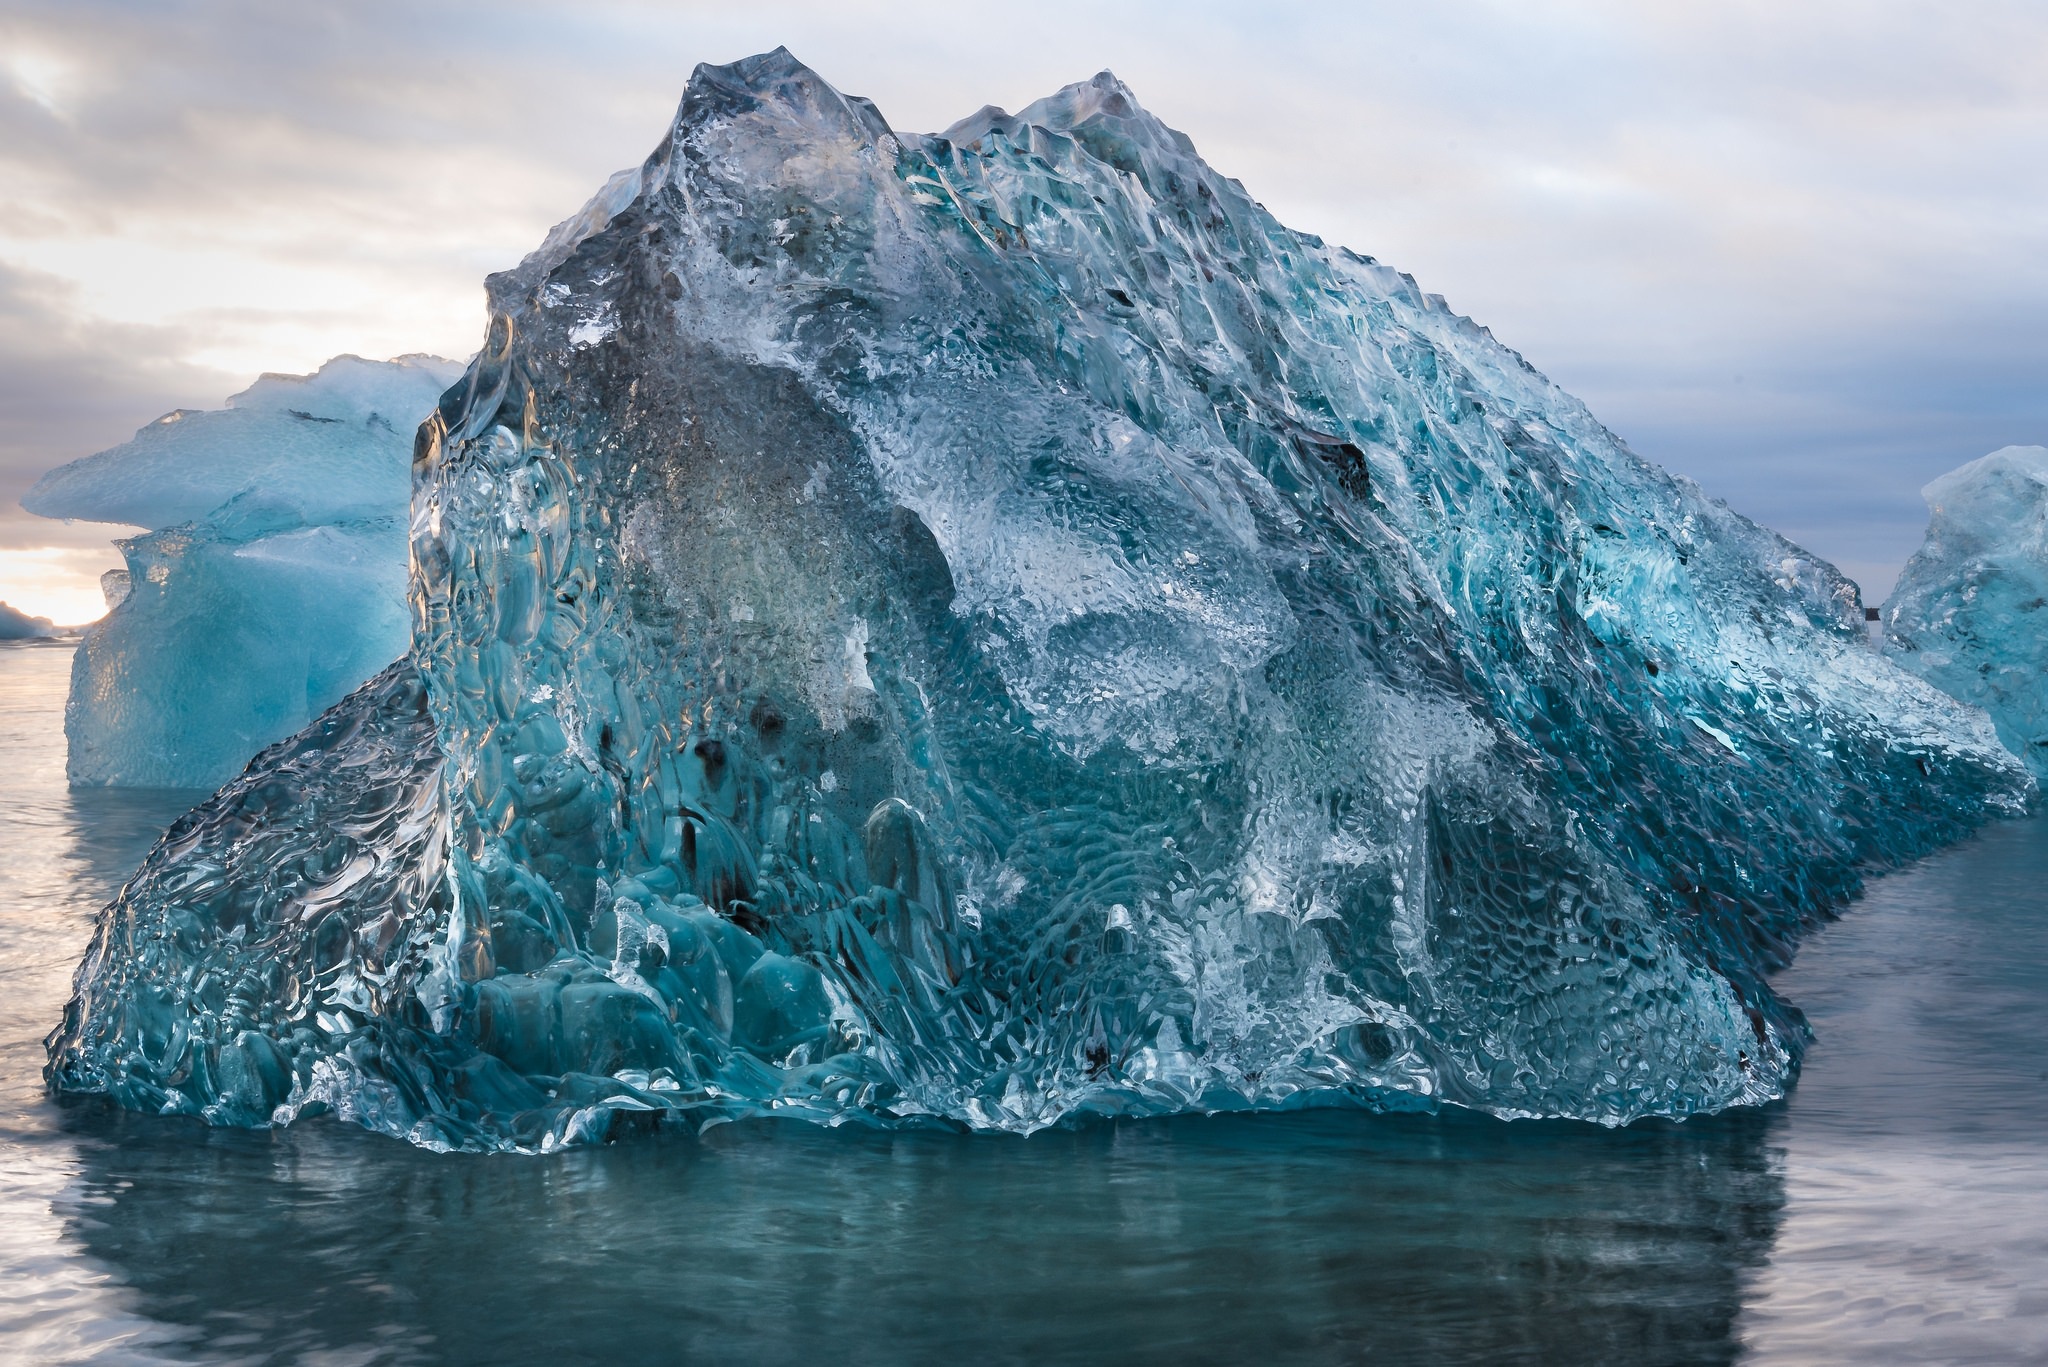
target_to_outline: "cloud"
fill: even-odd
[[[32,274],[0,263],[0,598],[68,623],[99,615],[99,574],[121,563],[108,541],[123,530],[86,524],[69,525],[30,516],[17,502],[43,470],[126,439],[146,420],[177,405],[224,398],[231,379],[183,359],[190,342],[175,329],[115,324],[83,317],[76,306],[76,287],[60,279]]]
[[[262,369],[307,370],[335,352],[467,354],[482,331],[480,277],[515,261],[611,171],[640,159],[659,137],[693,65],[786,44],[843,89],[872,97],[899,129],[934,129],[989,101],[1014,108],[1107,65],[1288,222],[1402,266],[1583,397],[1636,447],[1883,588],[1918,538],[1920,483],[1999,444],[2048,440],[2042,316],[2048,309],[2048,164],[2048,13],[2030,0],[1984,0],[1967,11],[1919,0],[1643,4],[1604,0],[1236,4],[1041,0],[1027,11],[970,11],[955,4],[729,3],[264,3],[206,0],[142,7],[105,0],[14,0],[0,17],[0,264],[0,366],[21,357],[46,368],[0,397],[26,433],[0,452],[0,473],[117,440],[165,406],[214,403]]]
[[[62,524],[31,518],[18,508],[18,499],[45,469],[126,439],[145,421],[181,403],[223,399],[232,378],[185,360],[191,340],[177,329],[111,323],[80,315],[76,286],[57,278],[34,274],[0,263],[0,546],[104,543],[104,532],[66,531]]]

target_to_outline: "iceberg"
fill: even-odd
[[[1102,1116],[1342,1105],[1629,1121],[1768,1101],[1793,1078],[1806,1027],[1767,982],[1804,927],[1858,890],[1860,874],[2025,808],[2034,788],[1982,717],[1867,648],[1856,589],[1829,566],[1642,461],[1514,352],[1393,268],[1282,226],[1106,73],[1011,115],[990,107],[937,136],[906,135],[781,51],[695,72],[669,134],[514,270],[491,278],[487,344],[421,429],[412,470],[412,651],[180,821],[104,915],[49,1053],[54,1088],[241,1126],[327,1113],[433,1149],[533,1149],[750,1116],[1024,1131]]]
[[[0,640],[30,640],[54,637],[60,633],[54,623],[48,618],[32,616],[0,601]]]
[[[256,751],[297,731],[408,648],[406,523],[413,431],[462,367],[424,355],[377,363],[343,355],[308,376],[266,375],[221,411],[166,413],[125,444],[52,470],[21,501],[29,511],[50,517],[132,525],[150,530],[118,543],[127,565],[102,580],[111,611],[86,632],[76,657],[66,723],[70,781],[84,785],[215,788],[238,772]]]
[[[1924,487],[1931,521],[1923,544],[1906,565],[1885,611],[1885,646],[1892,659],[1953,696],[1989,713],[2004,744],[2027,763],[2037,781],[2048,782],[2048,591],[2048,447],[2011,445],[1948,473]]]

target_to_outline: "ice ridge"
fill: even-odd
[[[429,1147],[544,1149],[643,1127],[779,1113],[825,1121],[1024,1130],[1096,1116],[1340,1104],[1627,1120],[1767,1101],[1790,1082],[1805,1027],[1766,982],[1805,925],[1857,890],[1862,869],[1910,856],[2028,802],[2032,786],[1984,719],[1866,648],[1856,590],[1829,566],[1639,460],[1558,387],[1403,274],[1283,227],[1105,74],[1011,116],[987,109],[938,137],[901,134],[781,50],[694,74],[667,137],[516,269],[491,278],[487,344],[417,437],[412,506],[413,652],[189,817],[109,909],[50,1053],[52,1084],[142,1108],[262,1125],[326,1109]]]

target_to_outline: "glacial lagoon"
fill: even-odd
[[[279,1131],[240,1131],[50,1100],[41,1083],[44,1049],[95,916],[168,822],[202,794],[67,789],[61,725],[69,648],[0,647],[0,768],[6,793],[0,903],[0,1334],[18,1362],[421,1363],[656,1361],[1035,1362],[2030,1362],[2048,1355],[2048,821],[2004,822],[1873,884],[1839,921],[1810,937],[1775,986],[1809,1015],[1817,1036],[1789,1101],[1690,1120],[1624,1126],[1336,1112],[1105,1122],[1023,1136],[890,1133],[763,1120],[545,1156],[434,1154],[324,1118]]]

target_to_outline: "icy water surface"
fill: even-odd
[[[253,1136],[46,1101],[40,1086],[41,1037],[56,1020],[93,912],[192,794],[68,793],[63,784],[61,718],[68,649],[0,648],[0,967],[0,1357],[12,1362],[424,1363],[777,1361],[914,1362],[2048,1362],[2048,827],[2010,823],[1880,883],[1847,919],[1811,941],[1785,984],[1821,1032],[1794,1100],[1766,1112],[1627,1128],[1317,1114],[1118,1124],[1024,1138],[826,1132],[796,1123],[726,1125],[696,1141],[641,1143],[543,1158],[437,1156],[325,1122]]]

